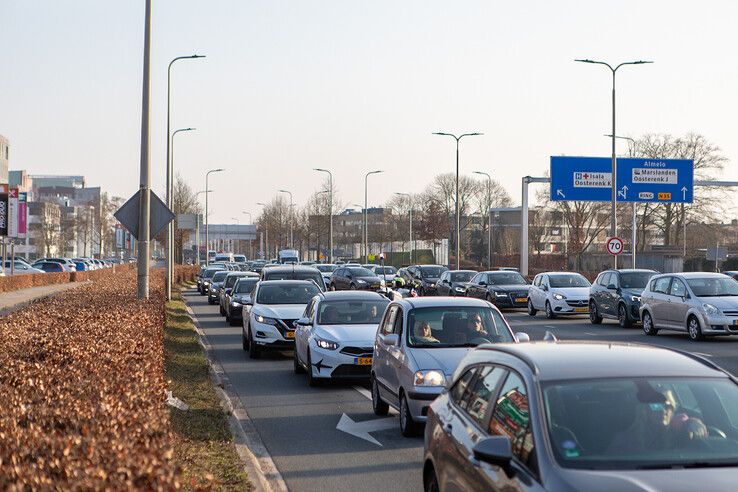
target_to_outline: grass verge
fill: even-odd
[[[174,460],[181,469],[181,482],[186,489],[248,490],[253,489],[234,446],[228,423],[228,416],[220,404],[220,400],[211,380],[207,360],[180,294],[175,292],[172,301],[167,303],[164,336],[165,358],[165,375],[172,393],[190,406],[189,411],[183,411],[170,407]]]

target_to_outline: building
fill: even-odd
[[[84,176],[49,175],[33,175],[29,177],[33,180],[34,187],[41,188],[56,187],[79,188],[85,188],[85,180]]]
[[[22,255],[31,260],[49,256],[59,256],[62,250],[61,239],[61,211],[59,205],[54,203],[34,202],[29,202],[28,207],[28,223],[29,235],[27,244],[16,245],[15,254]]]
[[[22,192],[30,192],[33,187],[33,181],[31,177],[27,174],[27,171],[23,170],[14,170],[9,172],[9,179],[8,181],[10,188],[18,188]]]
[[[5,184],[9,183],[9,142],[7,138],[1,135],[0,136],[0,184]]]

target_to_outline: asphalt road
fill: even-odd
[[[276,353],[254,361],[241,349],[241,327],[229,327],[216,306],[209,306],[205,297],[192,290],[185,293],[185,298],[209,340],[217,357],[250,417],[264,444],[290,490],[303,491],[348,490],[353,492],[367,490],[422,491],[422,438],[403,438],[399,432],[396,414],[392,413],[392,420],[381,420],[372,413],[369,391],[365,387],[345,384],[309,388],[304,375],[293,374],[292,352]],[[648,343],[700,353],[738,376],[738,338],[714,338],[695,343],[689,340],[686,334],[661,333],[655,337],[645,336],[638,325],[630,329],[620,329],[615,322],[605,320],[601,325],[591,325],[587,317],[581,316],[548,320],[542,315],[531,318],[523,311],[504,312],[514,331],[527,332],[532,340],[541,340],[548,330],[561,340],[614,341]],[[375,443],[336,429],[345,414],[354,422],[375,422],[380,430],[370,432]]]

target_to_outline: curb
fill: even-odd
[[[229,426],[234,437],[235,447],[254,486],[254,490],[268,492],[287,492],[288,488],[257,431],[243,404],[233,388],[228,377],[220,364],[214,356],[212,347],[188,303],[184,302],[185,307],[199,337],[199,341],[205,352],[211,371],[211,377],[221,398],[221,403],[224,409],[229,412]]]

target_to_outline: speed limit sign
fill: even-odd
[[[606,245],[607,251],[612,255],[617,256],[623,252],[624,244],[622,239],[618,237],[612,237],[608,239]]]

